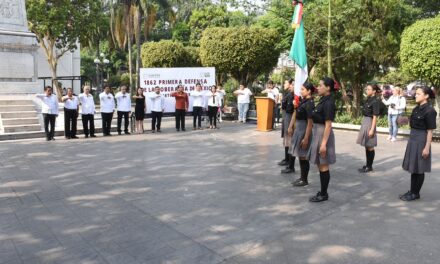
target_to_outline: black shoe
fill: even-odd
[[[51,141],[55,141],[55,137],[54,139],[52,136]]]
[[[288,165],[288,161],[284,159],[285,160],[283,160],[277,163],[279,164],[277,165],[284,166]]]
[[[405,194],[399,195],[399,198],[403,198],[401,197],[411,194],[411,191],[407,191]]]
[[[306,181],[302,179],[299,179],[295,181],[291,184],[295,187],[301,187],[306,186],[308,185],[308,181]]]
[[[316,196],[310,197],[309,201],[312,202],[320,202],[327,201],[329,197],[327,193],[327,195],[322,195],[321,192],[318,192]]]
[[[197,128],[195,127],[193,127],[193,130],[197,130]]]
[[[157,131],[153,130],[152,129],[152,133],[155,133]]]
[[[410,191],[407,192],[407,193],[401,196],[400,197],[401,200],[406,201],[413,201],[419,199],[420,199],[420,195],[419,194],[415,194]]]
[[[65,136],[65,140],[66,139],[68,140],[72,138],[69,136]]]
[[[85,135],[85,138],[89,138],[89,135]]]
[[[118,135],[121,135],[123,133],[119,132],[118,131]]]
[[[46,141],[51,141],[51,138],[46,138]]]
[[[158,134],[159,133],[163,132],[161,130],[157,130]]]
[[[73,139],[79,139],[79,137],[75,136],[70,137]]]
[[[180,132],[180,129],[176,129],[177,132]]]
[[[96,138],[98,136],[94,135],[89,136],[92,138]]]
[[[128,132],[125,132],[126,135],[130,135],[132,133]]]
[[[183,132],[187,131],[185,130],[187,129],[182,129]]]
[[[363,166],[362,168],[358,169],[358,172],[363,173],[367,173],[373,171],[373,168],[371,167]]]
[[[110,133],[108,133],[107,136],[112,136],[112,134]]]
[[[295,169],[293,168],[287,167],[286,169],[282,170],[281,169],[281,173],[285,174],[294,173],[295,171]]]

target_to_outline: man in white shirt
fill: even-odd
[[[263,94],[267,94],[267,97],[273,100],[274,102],[273,114],[271,115],[273,116],[272,121],[272,128],[275,129],[275,126],[276,114],[278,106],[277,105],[279,101],[279,92],[278,88],[274,87],[274,84],[272,80],[269,80],[267,84],[266,89],[262,91]]]
[[[254,95],[251,92],[244,84],[240,84],[239,89],[235,91],[234,90],[234,95],[238,96],[237,97],[238,108],[239,114],[238,121],[241,122],[245,123],[247,118],[247,113],[249,109],[250,100],[250,96]]]
[[[58,115],[58,106],[59,108],[58,100],[56,95],[52,94],[52,87],[48,86],[47,85],[44,89],[45,93],[43,94],[37,94],[36,97],[40,99],[42,102],[42,109],[41,111],[43,116],[45,133],[46,133],[46,139],[47,141],[54,140],[55,122]],[[49,130],[49,126],[50,124],[50,128]]]
[[[90,86],[86,86],[84,87],[84,91],[83,93],[79,95],[79,100],[81,104],[82,108],[81,113],[82,111],[82,121],[85,137],[86,138],[88,138],[90,133],[90,137],[96,137],[95,134],[94,118],[95,110],[95,105],[93,96],[90,93]],[[89,123],[90,125],[90,131],[89,128]]]
[[[122,119],[124,116],[124,131],[126,135],[130,134],[128,130],[129,124],[129,115],[131,112],[131,98],[129,94],[127,92],[127,87],[125,86],[121,86],[120,91],[115,96],[115,98],[117,102],[117,130],[119,135],[121,135],[122,129],[121,131]]]
[[[110,88],[108,85],[104,87],[104,92],[103,92],[99,95],[100,101],[100,110],[102,119],[102,123],[103,135],[106,136],[111,136],[111,124],[114,111],[115,107],[115,103],[113,94],[111,93],[110,92]]]
[[[79,102],[77,97],[73,95],[73,90],[72,88],[68,88],[65,96],[62,97],[62,102],[64,102],[64,118],[65,138],[68,139],[79,139],[76,135],[77,129],[77,122],[79,106]]]
[[[220,124],[223,120],[222,119],[223,110],[225,106],[225,102],[224,98],[226,94],[226,92],[220,83],[218,86],[217,84],[217,92],[220,100],[221,106],[220,104],[219,119]]]
[[[163,96],[161,94],[160,87],[157,86],[154,93],[149,95],[151,102],[152,125],[152,133],[159,132],[161,132],[161,121],[163,113],[165,109],[165,100]]]
[[[200,89],[202,89],[201,83],[197,83],[196,86],[195,91],[190,93],[190,95],[193,99],[193,130],[199,129],[200,130],[202,129],[201,124],[202,114],[205,107],[205,97],[204,92]]]

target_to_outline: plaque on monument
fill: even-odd
[[[38,91],[39,87],[37,81],[38,74],[37,69],[37,56],[38,44],[35,35],[28,31],[25,4],[25,0],[0,0],[0,90],[0,94],[9,93],[34,93]]]

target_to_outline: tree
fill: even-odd
[[[437,16],[440,12],[440,2],[437,0],[405,0],[408,4],[412,5],[417,8],[420,8],[422,12],[420,13],[421,17],[425,17],[425,18]]]
[[[177,42],[169,40],[163,40],[158,42],[147,42],[142,45],[142,62],[145,67],[187,67],[200,66],[200,59],[198,53],[198,48],[190,47],[184,47],[182,43]]]
[[[402,35],[402,40],[400,48],[400,58],[403,71],[418,79],[428,81],[435,87],[437,104],[437,110],[439,109],[440,103],[440,20],[440,15],[437,17],[418,21],[406,29],[405,30]]]
[[[191,46],[198,46],[201,37],[204,30],[209,27],[228,27],[228,14],[226,6],[210,5],[200,10],[194,10],[189,20],[188,24],[191,30],[190,41]]]
[[[100,14],[102,10],[100,1],[90,0],[48,0],[44,1],[36,0],[27,0],[26,5],[29,28],[32,32],[36,34],[37,39],[41,47],[44,51],[51,70],[53,80],[57,90],[57,95],[60,100],[63,92],[58,84],[57,77],[57,69],[59,60],[64,54],[77,48],[77,43],[87,37],[87,28],[96,28],[96,16]]]
[[[258,27],[233,27],[229,28],[209,28],[204,31],[200,44],[200,55],[203,66],[207,66],[216,67],[218,73],[225,73],[229,74],[238,81],[248,84],[252,83],[260,74],[269,73],[277,63],[280,51],[274,48],[274,42],[278,41],[279,35],[275,30]]]

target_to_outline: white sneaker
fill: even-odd
[[[392,138],[393,137],[389,136],[388,135],[387,140],[391,140]]]
[[[397,141],[396,140],[396,138],[392,137],[390,141],[393,142]]]

